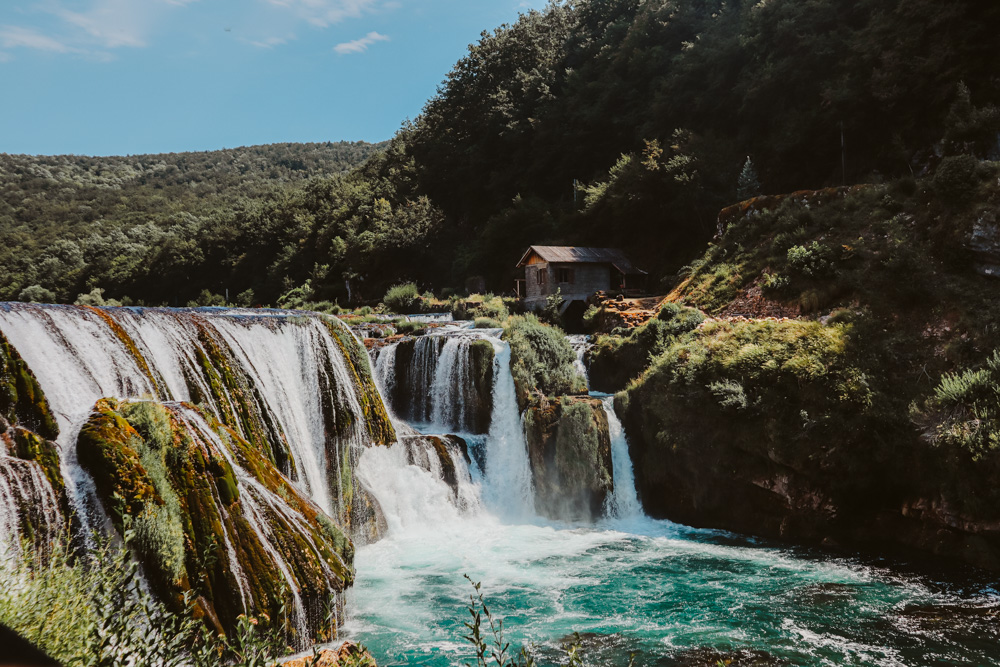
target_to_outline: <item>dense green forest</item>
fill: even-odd
[[[354,144],[337,165],[365,157],[364,165],[339,176],[321,159],[275,153],[227,156],[189,180],[184,165],[198,156],[114,160],[4,158],[2,163],[0,298],[15,298],[35,284],[66,301],[97,287],[110,297],[181,304],[204,292],[242,294],[245,302],[273,303],[290,290],[343,304],[376,299],[393,283],[415,279],[423,289],[459,288],[469,276],[483,275],[494,292],[509,290],[517,257],[532,242],[623,246],[654,275],[653,287],[667,288],[716,231],[716,214],[721,207],[749,195],[896,178],[932,172],[941,156],[958,153],[997,154],[1000,84],[994,27],[1000,24],[1000,5],[969,0],[944,3],[931,0],[582,0],[556,3],[484,34],[455,66],[417,119],[405,124],[382,152]]]

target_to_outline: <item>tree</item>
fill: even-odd
[[[750,157],[748,156],[738,179],[737,196],[740,201],[746,200],[762,194],[762,189],[754,166]]]

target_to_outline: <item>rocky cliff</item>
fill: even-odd
[[[991,215],[1000,200],[996,164],[976,165],[964,198],[949,197],[949,184],[929,179],[755,200],[722,212],[724,234],[695,262],[670,299],[708,314],[709,319],[673,336],[642,331],[597,340],[591,359],[591,377],[614,388],[628,382],[615,401],[630,440],[639,494],[648,513],[697,526],[716,527],[801,542],[888,553],[911,559],[934,558],[1000,570],[1000,379],[994,349],[1000,348],[1000,315],[988,266]],[[797,317],[772,317],[775,312],[796,313]]]

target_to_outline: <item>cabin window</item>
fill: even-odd
[[[536,283],[539,285],[545,285],[547,276],[547,270],[539,268],[540,269],[536,269]]]
[[[570,284],[574,283],[574,270],[567,268],[558,268],[557,271],[557,282],[562,283]]]

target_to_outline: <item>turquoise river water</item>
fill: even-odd
[[[461,665],[475,661],[471,645],[463,638],[472,586],[464,575],[481,582],[488,607],[504,623],[505,637],[512,647],[529,646],[541,665],[565,663],[565,642],[578,632],[586,665],[640,665],[712,665],[732,658],[734,665],[846,665],[915,666],[1000,664],[1000,593],[987,581],[909,573],[903,566],[838,557],[824,552],[786,547],[717,531],[698,530],[645,517],[637,501],[627,443],[609,398],[604,400],[611,430],[615,491],[607,506],[608,519],[587,526],[547,521],[533,514],[528,464],[509,373],[500,372],[494,391],[494,419],[488,436],[472,445],[475,460],[456,493],[430,471],[408,464],[401,446],[365,451],[358,474],[375,490],[389,526],[387,538],[356,550],[356,582],[347,599],[348,618],[342,636],[365,643],[381,665]],[[498,342],[498,369],[505,369],[508,351]],[[391,367],[383,357],[379,365],[380,378],[391,378]]]

